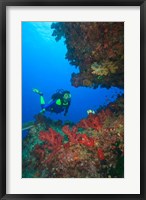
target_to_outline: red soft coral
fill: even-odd
[[[104,121],[105,121],[107,117],[109,117],[113,115],[110,109],[106,108],[108,109],[103,110],[98,113],[98,116],[101,122],[104,123]]]
[[[99,115],[97,115],[90,113],[87,119],[84,119],[79,122],[77,126],[82,128],[89,129],[87,128],[92,128],[98,131],[99,130],[102,128],[102,125],[98,116]]]
[[[69,125],[64,125],[66,126],[63,126],[62,130],[68,137],[70,142],[75,143],[79,140],[77,139],[81,136],[78,134],[76,134],[78,129],[75,125],[72,129],[73,130],[70,130]]]
[[[73,130],[70,130],[68,125],[67,125],[62,128],[62,129],[64,133],[68,136],[69,140],[69,142],[73,143],[77,143],[82,144],[88,147],[90,147],[94,146],[94,141],[91,137],[90,139],[86,134],[77,134],[77,132],[78,128],[75,126],[71,129]],[[65,147],[67,146],[65,143]]]
[[[81,144],[82,144],[88,147],[93,147],[94,145],[94,139],[93,139],[89,137],[85,134],[82,134],[81,137],[78,142]]]
[[[40,140],[47,142],[47,143],[46,145],[49,150],[53,150],[62,144],[63,137],[58,133],[51,128],[49,128],[48,131],[41,131],[39,136]]]
[[[105,158],[104,159],[104,154],[102,148],[98,148],[97,153],[97,155],[100,160],[104,160]]]

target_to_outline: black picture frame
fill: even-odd
[[[146,85],[146,79],[145,75],[146,61],[145,57],[146,53],[146,0],[77,0],[41,0],[43,1],[35,0],[14,0],[4,1],[0,0],[0,98],[0,158],[0,198],[4,200],[7,199],[29,199],[27,200],[36,199],[86,199],[93,198],[106,200],[111,199],[123,200],[121,199],[130,200],[146,200],[146,183],[145,185],[146,179],[146,133],[145,135],[146,127],[145,128],[146,121],[146,108],[145,104],[146,98],[146,91],[145,93]],[[140,86],[140,132],[140,153],[141,151],[140,158],[140,194],[48,194],[50,195],[42,194],[9,194],[6,193],[6,183],[7,185],[6,176],[6,167],[11,167],[6,165],[6,132],[7,128],[6,119],[6,62],[6,7],[8,6],[140,6]],[[134,182],[134,176],[133,179]]]

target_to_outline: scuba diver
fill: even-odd
[[[37,89],[33,89],[33,93],[34,92],[40,95],[40,102],[42,110],[40,112],[42,113],[46,111],[58,113],[60,113],[64,111],[64,115],[65,117],[67,113],[71,102],[71,95],[69,91],[60,89],[61,90],[57,90],[55,94],[52,95],[51,100],[50,102],[46,104],[43,96],[43,93],[41,92]]]

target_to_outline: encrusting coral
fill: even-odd
[[[90,113],[87,118],[83,119],[79,122],[73,126],[67,125],[63,125],[59,128],[55,126],[50,123],[50,127],[46,128],[43,124],[35,123],[34,127],[30,130],[29,134],[23,142],[23,152],[27,153],[23,158],[23,177],[46,177],[50,178],[55,177],[59,178],[72,177],[80,178],[83,177],[94,177],[98,178],[113,177],[123,177],[124,175],[124,129],[124,117],[122,111],[118,106],[122,106],[122,101],[119,99],[116,103],[112,103],[106,108],[99,111],[94,114]],[[56,129],[61,131],[56,131]],[[45,121],[46,124],[46,118]]]
[[[81,86],[97,88],[99,86],[108,88],[112,86],[116,86],[122,88],[124,87],[124,22],[58,22],[58,23],[52,23],[53,35],[57,41],[61,39],[61,37],[65,37],[65,43],[67,48],[66,59],[68,59],[71,65],[78,67],[80,72],[77,74],[72,74],[71,82],[73,86],[77,87]]]

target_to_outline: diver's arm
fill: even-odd
[[[68,111],[68,107],[65,109],[64,115],[65,117]]]
[[[68,112],[69,107],[71,102],[70,101],[68,105],[65,109],[64,115],[65,117]]]

